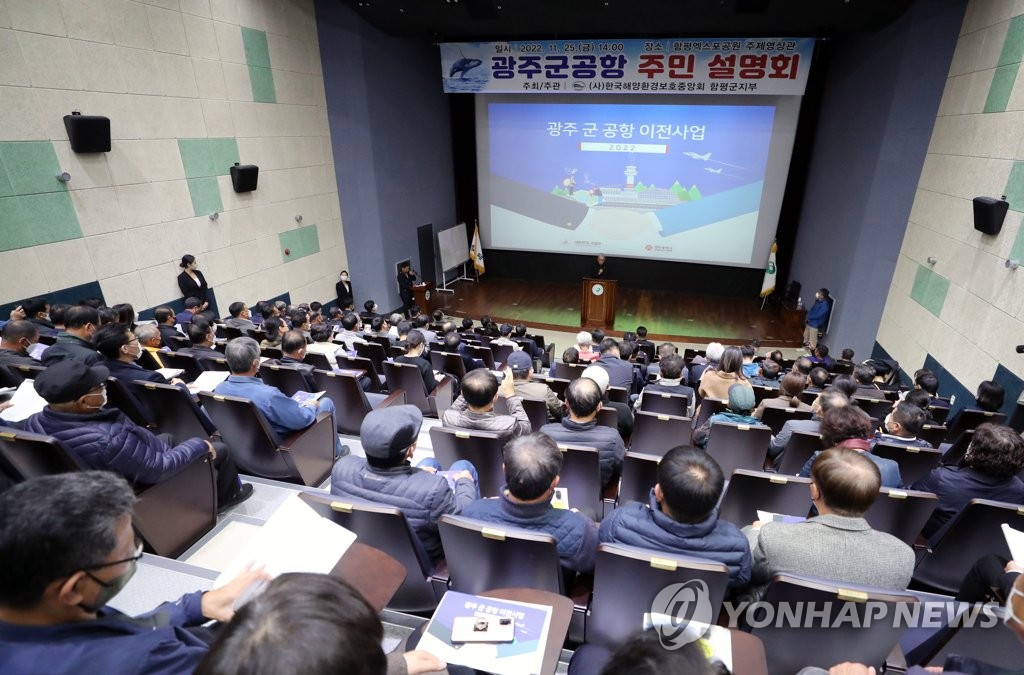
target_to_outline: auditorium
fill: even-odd
[[[790,675],[944,672],[1006,674],[1024,671],[1024,275],[1024,76],[1024,0],[977,0],[0,0],[0,570],[0,673],[716,673]]]

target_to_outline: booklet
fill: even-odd
[[[1004,522],[1001,526],[1007,545],[1011,554],[1011,558],[1019,564],[1024,564],[1024,533],[1011,527]]]
[[[805,522],[806,517],[786,515],[759,510],[757,510],[758,521],[762,523],[772,522],[795,523]]]
[[[190,392],[195,393],[202,391],[207,392],[213,392],[216,386],[225,380],[231,374],[227,371],[204,371],[191,383],[187,385]]]
[[[19,386],[10,399],[11,406],[0,413],[0,419],[10,422],[19,422],[43,410],[47,403],[36,391],[34,387],[34,381],[26,378]]]
[[[731,635],[730,630],[724,627],[712,625],[696,621],[691,621],[683,628],[684,632],[693,636],[709,661],[722,663],[728,672],[732,672],[733,665]],[[675,617],[658,613],[645,613],[643,619],[643,630],[658,626],[675,626]]]
[[[484,597],[449,591],[442,598],[417,647],[433,654],[443,661],[501,675],[540,674],[553,610],[546,606]],[[467,642],[453,640],[453,630],[468,618],[481,619],[489,623],[512,618],[514,625],[513,641]],[[503,640],[508,636],[496,635]]]
[[[301,404],[303,404],[311,400],[318,400],[326,393],[325,391],[315,392],[297,391],[290,397],[294,400]]]
[[[158,368],[156,372],[160,373],[163,377],[169,381],[175,378],[179,377],[184,373],[184,369],[176,368]]]

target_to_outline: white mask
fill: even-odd
[[[1012,620],[1016,622],[1019,626],[1024,626],[1024,617],[1017,616],[1014,612],[1013,605],[1013,598],[1016,596],[1024,597],[1024,591],[1018,590],[1014,584],[1010,589],[1005,606],[1004,623],[1008,623]]]

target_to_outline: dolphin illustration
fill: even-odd
[[[460,79],[464,78],[464,75],[470,70],[481,65],[482,61],[478,59],[467,58],[463,57],[455,61],[452,65],[450,71],[450,77],[454,77],[456,72],[460,72]]]
[[[686,151],[682,153],[683,155],[691,158],[705,161],[709,160],[711,156],[710,152],[704,154],[700,154],[693,152]]]

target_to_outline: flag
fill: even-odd
[[[470,253],[471,258],[475,269],[478,275],[485,273],[485,266],[480,238],[478,224],[475,227]]]
[[[769,258],[765,270],[760,297],[764,298],[775,291],[777,272],[776,256],[777,250],[777,244],[773,242]]]

